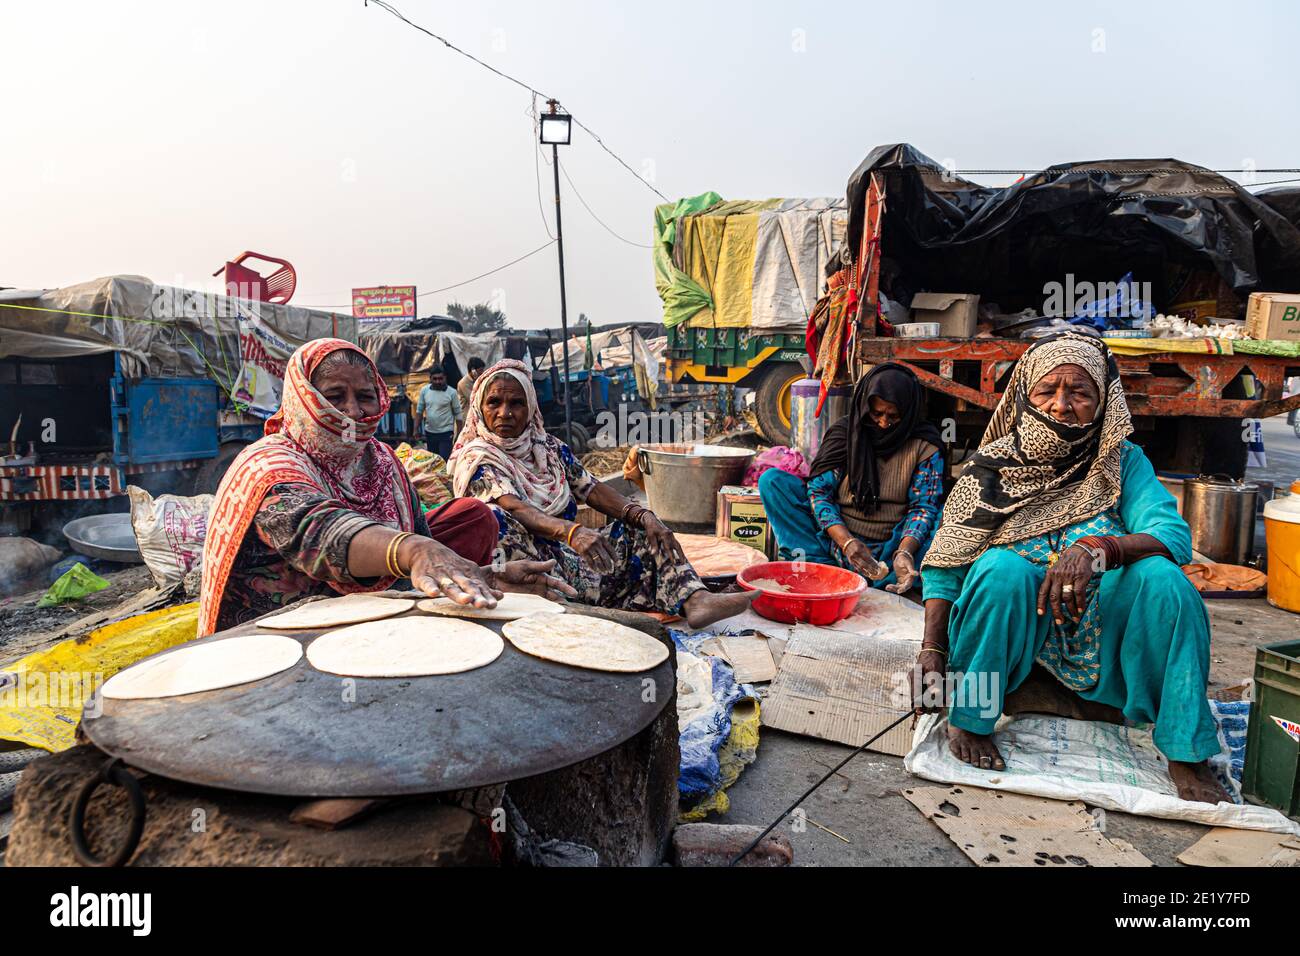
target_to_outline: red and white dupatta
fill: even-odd
[[[218,489],[210,515],[204,552],[198,637],[215,631],[222,597],[239,549],[260,505],[273,486],[280,483],[303,483],[341,502],[358,513],[397,530],[413,531],[415,522],[409,478],[390,448],[373,437],[389,405],[387,387],[371,362],[381,409],[377,415],[355,422],[336,409],[311,385],[311,376],[326,357],[343,348],[365,354],[354,344],[338,339],[318,339],[301,346],[289,357],[281,407],[265,424],[265,436],[243,450],[230,467]],[[330,583],[340,593],[386,590],[396,579],[386,576],[370,587]]]

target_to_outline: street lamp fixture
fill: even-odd
[[[548,112],[540,115],[539,130],[540,144],[551,146],[554,178],[556,237],[558,252],[564,370],[565,441],[572,446],[571,390],[567,319],[567,304],[564,265],[559,168],[558,161],[558,145],[569,145],[571,136],[571,115],[560,112],[558,102],[552,99],[547,102]]]
[[[540,115],[540,142],[544,145],[569,145],[571,141],[571,117],[568,113],[553,112]],[[559,105],[552,102],[553,107]]]

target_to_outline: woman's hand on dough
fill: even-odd
[[[537,594],[551,600],[559,600],[578,597],[578,592],[562,579],[550,573],[556,566],[556,560],[544,561],[516,560],[505,563],[496,569],[489,569],[493,584],[502,591]]]
[[[408,564],[410,578],[414,587],[431,597],[444,596],[457,604],[483,608],[494,608],[503,593],[494,587],[490,569],[484,569],[433,539],[414,536],[403,541],[399,563]]]

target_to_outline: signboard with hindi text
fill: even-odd
[[[352,289],[352,315],[360,321],[411,319],[417,318],[417,307],[416,286],[384,286]]]

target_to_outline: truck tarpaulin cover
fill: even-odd
[[[488,367],[505,357],[505,341],[494,332],[468,333],[454,331],[450,323],[424,328],[425,319],[418,322],[367,322],[360,326],[358,343],[385,376],[426,374],[436,365],[441,367],[446,357],[451,357],[462,375],[466,372],[469,360],[476,357],[482,359]]]
[[[874,173],[886,191],[882,232],[882,283],[888,292],[897,283],[905,289],[897,298],[919,291],[977,292],[1009,309],[1042,302],[1045,282],[1063,282],[1069,273],[1088,281],[1113,281],[1131,271],[1138,282],[1151,282],[1157,307],[1169,304],[1171,275],[1192,268],[1213,269],[1243,301],[1251,291],[1300,291],[1300,228],[1280,209],[1219,174],[1176,160],[1112,160],[1056,165],[1004,188],[983,187],[956,176],[908,144],[876,147],[848,179],[849,218],[847,240],[831,271],[858,255],[864,223],[866,194]]]
[[[654,263],[657,289],[664,303],[664,325],[670,327],[687,321],[692,327],[781,329],[802,331],[822,289],[822,273],[842,239],[847,220],[844,203],[837,199],[783,199],[723,201],[715,192],[656,207]]]
[[[356,341],[356,321],[349,316],[286,305],[273,304],[160,285],[140,276],[115,276],[39,293],[0,291],[0,356],[45,359],[117,352],[124,376],[134,379],[149,377],[214,378],[226,392],[245,387],[260,394],[262,401],[270,401],[266,373],[280,366],[287,355],[274,354],[286,347],[292,349],[312,339],[331,336]],[[244,371],[246,360],[257,367]]]

